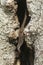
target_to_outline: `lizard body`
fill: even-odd
[[[26,13],[25,11],[25,16],[22,24],[20,28],[19,35],[19,39],[17,47],[18,51],[20,51],[20,47],[22,46],[24,37],[23,30],[24,32],[24,28],[26,21],[27,15],[26,17]]]

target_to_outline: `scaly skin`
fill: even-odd
[[[24,26],[26,22],[26,19],[27,17],[25,12],[25,16],[23,22],[23,23],[20,28],[19,35],[19,39],[17,47],[17,48],[20,53],[20,48],[22,45],[24,40],[24,36],[23,32],[24,30]]]

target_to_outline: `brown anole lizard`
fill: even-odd
[[[24,33],[23,35],[24,27],[26,22],[27,16],[25,11],[25,16],[22,24],[20,28],[19,34],[19,38],[17,48],[17,49],[20,53],[20,49],[23,43],[24,39]]]

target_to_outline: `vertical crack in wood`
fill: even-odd
[[[13,42],[16,47],[15,52],[15,60],[13,65],[34,65],[34,47],[28,48],[25,41],[24,37],[24,33],[23,33],[25,26],[30,22],[31,16],[30,18],[29,13],[27,7],[26,0],[16,0],[17,2],[18,8],[16,14],[15,15],[17,16],[14,16],[16,20],[16,21],[20,23],[20,27],[19,34],[18,44],[14,43],[14,39],[12,37],[10,41],[12,42],[11,43]],[[14,3],[13,6],[14,7]],[[16,8],[14,8],[14,9],[15,9]]]

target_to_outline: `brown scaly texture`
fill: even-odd
[[[23,23],[20,28],[19,35],[19,39],[17,47],[18,51],[20,51],[20,47],[22,46],[24,39],[24,33],[23,35],[24,28],[24,24],[25,26],[27,15],[26,17],[26,13],[25,11],[25,16],[23,22]]]

